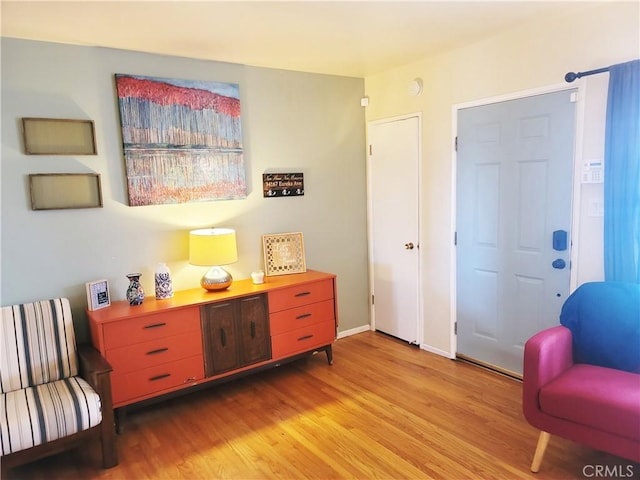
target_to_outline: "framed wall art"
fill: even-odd
[[[60,119],[48,118],[22,118],[23,133],[25,153],[29,155],[97,155],[94,121],[89,120]]]
[[[119,108],[130,206],[170,204],[247,198],[247,191],[241,122],[239,84],[160,78],[121,74],[116,74],[115,79]]]
[[[111,305],[110,298],[108,280],[98,280],[96,281],[86,283],[86,290],[88,310],[92,311],[107,307]]]
[[[265,272],[265,276],[270,276],[287,274],[302,273],[306,271],[304,245],[302,232],[294,232],[292,233],[268,234],[262,235]]]
[[[99,208],[103,206],[100,175],[95,173],[48,173],[44,174],[29,174],[29,184],[32,210],[40,210],[86,208]]]

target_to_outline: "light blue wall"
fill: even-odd
[[[105,278],[109,281],[113,300],[123,299],[128,282],[124,275],[130,272],[142,272],[143,287],[153,296],[153,271],[157,262],[167,262],[172,271],[175,289],[197,288],[204,268],[188,265],[188,231],[193,228],[217,226],[237,229],[239,261],[227,268],[237,278],[247,278],[251,271],[262,267],[261,234],[300,231],[304,234],[307,267],[338,274],[340,331],[369,324],[366,223],[365,122],[360,100],[364,93],[363,79],[302,73],[101,48],[83,47],[2,38],[1,51],[2,80],[1,237],[1,305],[60,296],[70,297],[80,337],[86,337],[84,282]],[[237,83],[240,87],[245,157],[249,194],[244,200],[129,208],[114,83],[114,73],[138,74],[159,77]],[[98,156],[30,156],[23,153],[20,118],[24,117],[74,118],[95,120]],[[28,173],[58,173],[95,172],[101,174],[104,207],[100,209],[32,211],[29,204]],[[303,197],[266,199],[262,195],[262,174],[271,171],[303,172],[306,192]]]

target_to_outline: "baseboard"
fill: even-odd
[[[342,338],[361,333],[367,331],[371,330],[371,329],[370,325],[363,325],[365,326],[358,327],[351,329],[339,332],[338,333],[337,337],[338,339]]]
[[[426,344],[420,344],[420,348],[431,353],[432,353],[451,359],[455,359],[455,356],[448,352],[431,346]]]

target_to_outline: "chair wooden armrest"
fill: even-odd
[[[90,345],[84,344],[77,346],[80,370],[80,376],[86,380],[95,388],[94,380],[103,375],[108,375],[114,370],[104,357],[94,348]]]
[[[77,349],[79,362],[80,376],[88,382],[96,391],[100,396],[102,403],[102,414],[103,418],[101,426],[102,434],[103,468],[108,468],[118,464],[117,454],[115,428],[115,418],[112,403],[111,379],[110,375],[113,370],[111,366],[103,356],[94,348],[90,345],[78,345]]]

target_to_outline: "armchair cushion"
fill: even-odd
[[[577,364],[550,382],[541,389],[539,395],[540,408],[543,412],[556,418],[568,420],[577,424],[586,425],[602,431],[640,441],[640,376],[623,371],[583,364]]]
[[[575,363],[583,363],[636,373],[640,373],[640,300],[640,284],[616,282],[592,282],[583,284],[571,294],[564,304],[561,312],[560,323],[571,330],[573,341],[573,358]]]
[[[66,298],[54,299],[2,307],[2,326],[0,333],[0,392],[4,393],[77,375],[78,365],[74,330],[70,305]]]
[[[102,420],[101,402],[98,394],[81,377],[72,377],[53,382],[0,394],[1,436],[2,456],[62,438],[98,425]]]

